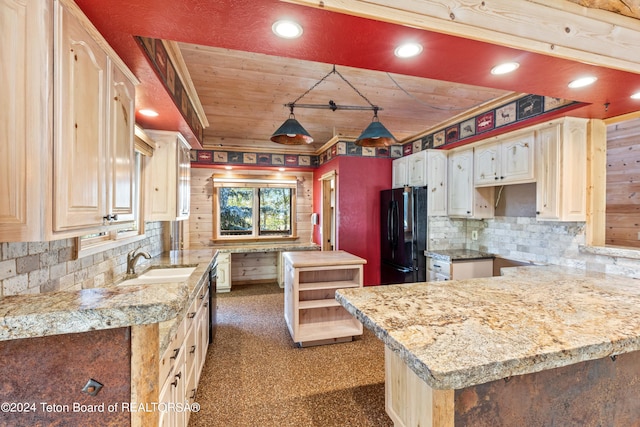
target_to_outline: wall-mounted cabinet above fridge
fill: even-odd
[[[428,210],[427,214],[434,216],[442,216],[447,215],[447,152],[442,150],[423,150],[408,156],[402,157],[394,160],[392,164],[392,188],[417,187],[428,187]]]

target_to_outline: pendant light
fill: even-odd
[[[374,110],[374,116],[372,121],[355,142],[356,145],[367,147],[384,147],[396,143],[396,139],[392,135],[378,120],[377,113],[381,108],[373,104],[344,77],[336,69],[334,64],[332,71],[331,71],[304,93],[294,101],[284,105],[290,108],[290,116],[274,133],[269,140],[277,143],[289,145],[299,145],[313,142],[312,137],[296,119],[293,113],[294,107],[339,110]],[[362,98],[370,105],[368,106],[361,106],[339,105],[332,100],[327,104],[297,104],[297,102],[321,83],[332,74],[336,74],[345,82]]]
[[[357,139],[356,138],[355,144],[363,147],[386,147],[396,143],[396,139],[379,120],[377,114],[378,109],[374,107],[374,115],[372,121]]]
[[[290,116],[274,133],[271,137],[270,140],[277,143],[287,145],[296,145],[309,144],[313,142],[313,139],[303,126],[296,120],[293,112],[294,106],[290,104]]]

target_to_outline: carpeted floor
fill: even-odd
[[[201,406],[201,411],[191,415],[189,427],[224,427],[345,426],[393,426],[384,409],[384,345],[365,328],[364,335],[351,342],[303,348],[297,348],[292,341],[283,317],[283,291],[275,284],[234,287],[231,293],[217,295],[218,316],[216,336],[207,356],[196,400]]]

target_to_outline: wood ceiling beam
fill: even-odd
[[[488,1],[466,0],[281,0],[285,2],[319,8],[336,12],[404,25],[519,49],[640,74],[640,26],[637,19],[597,9],[587,8],[571,1],[547,0],[494,0]]]

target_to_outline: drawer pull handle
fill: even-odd
[[[432,265],[437,268],[441,268],[441,266],[437,264]]]
[[[195,317],[196,313],[197,312],[191,312],[188,314],[188,318],[191,319],[193,319]]]
[[[190,397],[190,399],[193,399],[191,400],[195,399],[196,395],[196,389],[194,389],[196,388],[192,389],[192,393]]]
[[[199,299],[202,299],[200,300],[204,299],[205,295],[203,294],[201,295],[200,295]]]
[[[174,352],[172,356],[171,355],[170,359],[176,359],[179,353],[180,348],[177,348],[173,350]]]
[[[179,372],[175,375],[176,381],[180,379],[181,379],[181,371]]]
[[[196,346],[194,345],[192,345],[191,349],[190,354],[194,354],[196,349]]]

